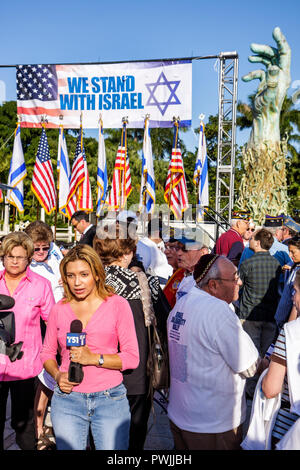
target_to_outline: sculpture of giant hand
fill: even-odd
[[[281,107],[288,88],[289,88],[291,80],[290,76],[291,50],[286,40],[279,27],[276,27],[273,31],[273,37],[277,44],[277,48],[266,45],[252,43],[250,48],[256,55],[249,56],[248,60],[253,63],[261,62],[266,66],[266,70],[255,70],[242,77],[243,81],[248,82],[254,79],[259,79],[260,83],[255,97],[253,111],[253,126],[248,146],[255,146],[256,148],[266,141],[279,144],[280,140],[280,132],[279,128]]]

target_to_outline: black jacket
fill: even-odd
[[[78,243],[81,244],[86,244],[91,246],[92,248],[93,246],[93,242],[96,232],[96,227],[95,225],[91,225],[87,232],[84,234]]]

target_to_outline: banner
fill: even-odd
[[[105,128],[122,128],[122,118],[126,117],[128,121],[128,128],[144,128],[145,115],[150,114],[149,127],[173,127],[173,116],[180,117],[180,126],[190,126],[192,117],[192,60],[181,60],[179,61],[161,61],[87,65],[21,65],[16,67],[17,91],[17,112],[20,118],[22,127],[42,127],[41,121],[45,117],[47,128],[57,128],[62,125],[66,128],[79,128],[81,116],[86,128],[98,128],[99,117],[101,113]]]

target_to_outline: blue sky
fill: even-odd
[[[1,43],[1,64],[55,63],[141,60],[213,55],[223,51],[237,51],[239,55],[238,99],[245,101],[248,95],[256,89],[258,82],[244,83],[240,78],[250,71],[259,68],[261,64],[252,64],[247,60],[250,53],[250,43],[254,42],[276,46],[271,33],[276,26],[280,27],[292,49],[291,77],[293,82],[300,79],[299,22],[300,5],[299,0],[253,0],[249,2],[233,0],[221,1],[183,0],[153,0],[149,2],[141,0],[116,1],[88,0],[83,1],[55,0],[49,2],[16,0],[2,4],[0,37]],[[204,113],[207,121],[209,115],[218,113],[218,75],[215,69],[215,59],[202,61],[193,61],[193,129],[199,125],[199,114]],[[0,68],[0,80],[4,81],[6,86],[6,100],[16,99],[15,68]],[[192,131],[183,137],[189,149],[193,151],[198,141]],[[237,140],[240,145],[247,140],[248,132],[238,133]],[[289,97],[296,91],[291,87],[288,92]],[[96,132],[90,131],[85,134],[96,136]]]

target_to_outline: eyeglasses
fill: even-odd
[[[28,259],[27,257],[19,256],[17,256],[5,255],[5,258],[9,260],[11,262],[15,260],[18,262],[21,262]]]
[[[213,278],[216,280],[226,281],[235,283],[236,285],[240,279],[240,276],[237,274],[236,274],[234,279],[220,278]]]
[[[49,251],[50,247],[50,246],[46,247],[38,247],[34,248],[34,252],[38,252],[41,251],[45,252]]]

